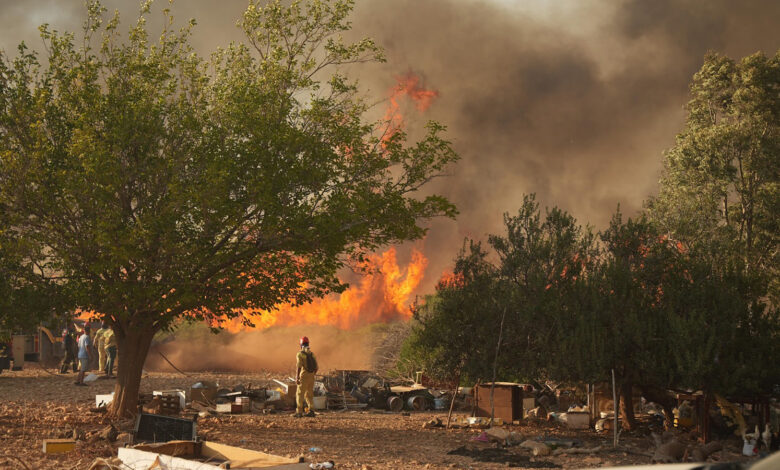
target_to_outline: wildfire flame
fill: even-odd
[[[305,324],[336,326],[343,329],[374,323],[410,318],[412,314],[410,308],[411,296],[423,278],[428,261],[420,251],[413,249],[411,261],[404,270],[398,266],[395,248],[391,248],[381,254],[374,254],[369,259],[370,273],[362,278],[358,284],[349,288],[343,293],[314,301],[310,304],[294,307],[287,304],[274,311],[243,310],[240,316],[224,324],[223,328],[234,333],[248,329],[242,322],[244,317],[250,318],[256,329],[263,329],[276,325],[287,326]]]
[[[244,318],[250,318],[255,327],[261,329],[276,325],[290,326],[303,324],[328,325],[346,329],[356,326],[399,319],[411,318],[410,297],[422,280],[428,261],[420,251],[413,250],[411,261],[403,273],[397,263],[395,249],[391,248],[382,254],[375,254],[369,258],[372,273],[364,277],[357,286],[348,289],[339,295],[317,300],[310,304],[296,307],[288,305],[273,311],[262,311],[244,310],[239,317],[223,324],[223,328],[233,332],[245,330]],[[410,73],[396,77],[397,83],[390,91],[389,102],[384,118],[389,128],[382,141],[384,142],[405,126],[401,103],[404,96],[411,100],[418,112],[425,112],[438,96],[439,92],[423,87],[419,76]]]
[[[438,96],[438,91],[424,88],[421,84],[420,77],[409,72],[408,74],[396,77],[397,83],[390,91],[389,103],[383,120],[388,123],[388,131],[382,141],[385,141],[398,131],[405,127],[405,123],[403,115],[401,111],[401,98],[406,96],[414,103],[415,107],[419,112],[423,112],[427,110]]]

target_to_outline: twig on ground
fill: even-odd
[[[28,470],[31,470],[29,466],[20,458],[16,456],[7,454],[3,456],[7,457],[5,458],[10,458],[15,460],[22,464],[23,467]]]

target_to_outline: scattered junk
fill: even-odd
[[[140,413],[136,419],[134,434],[134,443],[142,442],[157,443],[178,440],[195,441],[197,438],[197,423],[195,419],[187,419],[168,416],[145,413]]]
[[[192,402],[197,402],[206,405],[213,404],[217,396],[218,386],[216,383],[207,381],[201,381],[192,385],[190,389],[190,398]]]
[[[398,396],[394,395],[388,397],[386,402],[388,410],[392,412],[401,412],[403,408],[403,400]]]
[[[102,408],[106,407],[113,402],[114,392],[108,394],[97,394],[95,397],[95,408]]]
[[[178,403],[178,410],[184,410],[186,407],[186,395],[184,390],[178,389],[173,390],[152,391],[152,396],[159,396],[164,397],[168,400],[165,401],[174,401]]]
[[[335,464],[333,461],[325,461],[327,462],[315,463],[311,463],[308,467],[312,470],[326,470],[334,468]]]
[[[306,469],[310,468],[308,464],[304,463],[302,458],[289,458],[208,441],[197,442],[188,440],[182,441],[171,441],[161,444],[146,444],[118,449],[118,457],[122,463],[122,468],[137,470],[146,470],[154,468],[189,469],[195,470],[252,469],[262,468],[291,470]]]

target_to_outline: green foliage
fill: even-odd
[[[0,206],[0,336],[17,331],[30,331],[43,321],[52,319],[63,313],[63,292],[54,278],[47,277],[42,267],[47,263],[40,247],[27,243],[20,238]]]
[[[613,368],[620,385],[647,387],[704,389],[727,394],[764,393],[780,380],[780,368],[770,361],[759,366],[749,358],[772,357],[778,353],[780,322],[777,309],[762,303],[761,278],[734,267],[712,268],[712,253],[690,249],[662,234],[647,216],[624,220],[619,210],[597,240],[589,230],[579,227],[573,217],[555,208],[542,217],[533,196],[528,196],[516,217],[505,217],[506,235],[490,235],[491,254],[473,240],[458,256],[453,280],[440,283],[436,293],[418,307],[412,332],[404,346],[402,358],[436,378],[451,378],[461,369],[469,380],[490,380],[502,311],[508,312],[499,364],[499,379],[528,381],[549,378],[557,381],[592,382],[607,380]]]
[[[491,235],[488,242],[494,253],[488,253],[479,242],[469,241],[456,259],[453,277],[440,283],[435,296],[429,298],[418,308],[415,318],[419,321],[406,345],[407,359],[415,358],[428,374],[437,378],[451,378],[459,371],[472,380],[491,378],[502,316],[506,313],[502,344],[499,352],[498,377],[503,380],[539,379],[550,368],[550,355],[560,353],[549,343],[556,340],[560,316],[551,316],[574,292],[576,283],[593,259],[593,237],[590,232],[579,227],[573,217],[556,208],[546,212],[543,220],[534,195],[528,195],[516,216],[505,215],[506,236]]]
[[[666,155],[664,175],[659,196],[649,202],[650,213],[664,232],[671,233],[687,246],[706,244],[714,258],[713,265],[730,266],[737,260],[746,269],[762,273],[766,282],[772,282],[771,293],[776,302],[780,299],[778,235],[780,228],[777,215],[780,211],[780,70],[780,50],[773,58],[756,53],[737,62],[715,54],[708,55],[700,71],[694,75],[685,128],[678,136],[676,144]]]
[[[410,336],[401,349],[401,362],[408,368],[425,371],[428,376],[441,380],[452,380],[459,374],[472,379],[488,376],[492,366],[502,306],[500,286],[496,277],[495,269],[486,259],[487,254],[480,244],[472,242],[464,246],[457,258],[453,275],[438,284],[435,296],[429,296],[414,309],[414,322]]]
[[[218,323],[245,308],[268,309],[285,302],[302,303],[342,287],[335,274],[350,256],[356,259],[380,246],[424,236],[418,221],[440,215],[455,216],[455,207],[439,195],[420,197],[416,191],[458,158],[442,135],[444,127],[432,122],[423,140],[407,146],[402,132],[381,143],[382,124],[364,121],[366,107],[356,85],[338,72],[339,65],[383,59],[381,50],[369,39],[345,45],[338,34],[348,29],[352,1],[308,1],[285,6],[279,0],[265,6],[252,1],[239,23],[248,40],[214,52],[209,59],[200,58],[188,44],[194,21],[175,31],[170,11],[164,9],[165,27],[157,40],[151,39],[145,25],[151,3],[143,4],[140,17],[125,39],[119,32],[119,16],[105,17],[102,5],[91,1],[82,39],[41,26],[48,54],[43,66],[37,54],[20,45],[18,57],[0,59],[0,201],[17,217],[15,231],[25,240],[48,248],[47,271],[60,273],[79,307],[104,313],[112,323],[153,331],[167,329],[179,317]]]

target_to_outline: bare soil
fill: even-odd
[[[504,427],[530,439],[541,437],[580,440],[583,447],[603,446],[605,450],[592,455],[583,455],[534,457],[529,451],[518,447],[497,449],[495,444],[485,444],[470,440],[483,431],[472,429],[423,429],[423,424],[436,417],[446,420],[446,412],[422,412],[405,415],[372,410],[364,411],[324,411],[315,418],[294,418],[291,410],[272,414],[255,413],[207,417],[198,419],[199,435],[203,439],[286,456],[303,456],[307,462],[335,461],[336,468],[369,470],[390,469],[491,468],[584,468],[623,465],[649,464],[653,447],[647,429],[622,434],[618,449],[611,448],[612,436],[592,431],[572,431],[559,424],[537,421]],[[116,456],[116,449],[120,442],[110,443],[97,437],[96,432],[110,424],[103,414],[94,412],[96,394],[110,393],[115,383],[111,380],[99,380],[86,387],[74,386],[75,374],[58,375],[33,365],[24,371],[4,371],[0,376],[0,469],[87,469],[96,458]],[[142,392],[188,387],[199,380],[211,380],[228,387],[238,384],[260,386],[272,377],[268,374],[194,373],[186,377],[180,374],[146,373],[142,381]],[[57,455],[47,455],[42,452],[42,439],[69,436],[75,431],[82,436],[73,452]],[[711,461],[739,461],[740,441],[730,440],[724,450],[711,456]],[[113,423],[123,431],[132,430],[132,421]],[[311,448],[322,449],[312,453]]]

